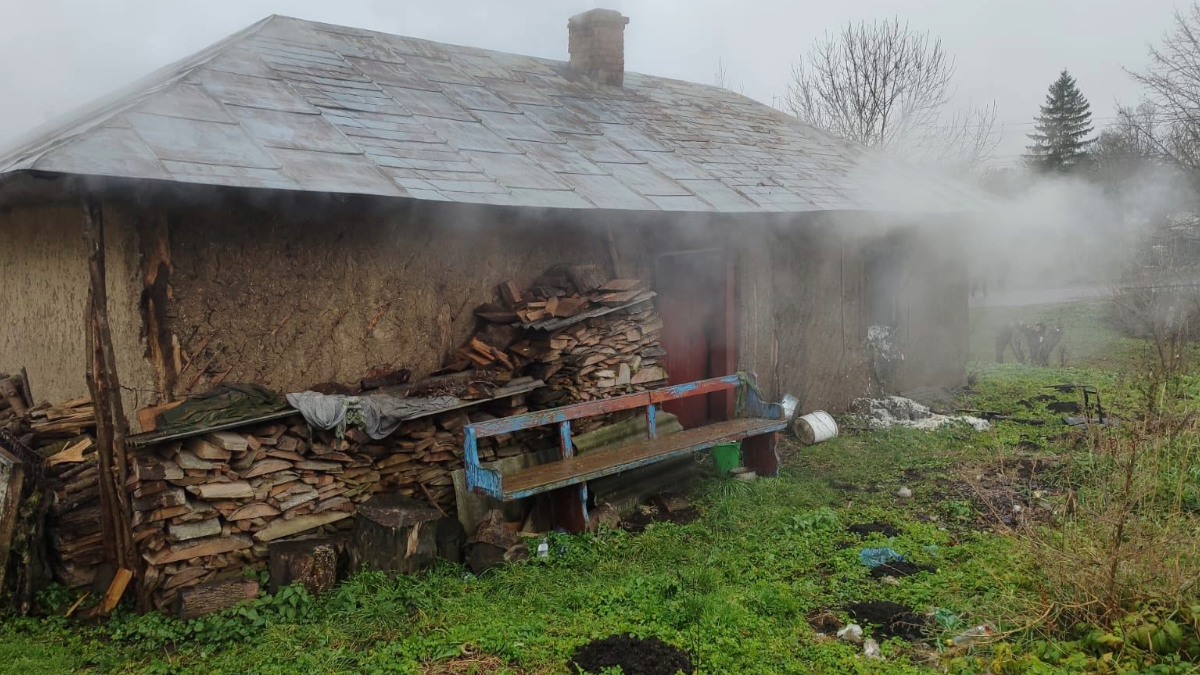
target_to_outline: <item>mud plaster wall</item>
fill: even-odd
[[[0,327],[0,372],[16,372],[23,366],[27,369],[33,394],[38,401],[58,402],[88,394],[83,319],[89,284],[80,206],[68,205],[55,206],[19,206],[0,210]],[[105,204],[109,307],[111,331],[122,385],[137,389],[143,368],[139,339],[138,295],[131,235],[112,205]],[[124,390],[126,408],[136,405],[136,392]]]
[[[495,300],[495,285],[509,279],[523,287],[554,263],[596,263],[608,268],[608,248],[602,230],[550,218],[528,217],[518,212],[454,207],[389,208],[373,212],[339,208],[280,210],[239,205],[189,209],[170,218],[174,297],[172,329],[184,348],[184,359],[205,346],[179,377],[177,392],[202,391],[213,381],[254,382],[291,392],[324,382],[355,382],[374,366],[407,367],[419,378],[441,367],[446,356],[466,341],[476,323],[471,310],[481,303]],[[625,261],[627,274],[643,274],[635,256]]]
[[[298,390],[324,381],[354,382],[373,366],[409,367],[418,378],[433,370],[472,333],[474,306],[494,299],[494,284],[510,278],[523,287],[548,266],[559,262],[611,264],[604,228],[611,225],[623,274],[652,281],[655,254],[727,245],[735,254],[739,367],[757,374],[762,389],[775,397],[791,392],[801,397],[803,408],[840,410],[871,389],[865,344],[868,324],[865,241],[813,216],[784,221],[752,217],[705,219],[658,214],[630,215],[531,212],[451,207],[363,211],[350,208],[288,209],[217,205],[178,211],[170,217],[174,299],[171,328],[184,346],[184,360],[201,345],[205,347],[179,379],[176,393],[205,390],[213,380],[258,382],[284,390]],[[945,285],[949,279],[965,282],[955,264],[922,256],[919,246],[913,256],[904,337],[913,366],[901,376],[905,386],[958,383],[962,379],[965,344],[965,294]]]

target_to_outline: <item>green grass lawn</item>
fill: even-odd
[[[842,438],[812,448],[793,448],[782,478],[751,483],[712,481],[696,493],[704,516],[691,524],[656,523],[639,536],[620,531],[554,538],[550,562],[531,562],[468,580],[459,566],[444,565],[426,576],[391,580],[369,574],[352,579],[340,592],[316,602],[297,602],[300,616],[288,620],[271,607],[262,611],[263,624],[235,613],[185,624],[159,616],[119,616],[106,626],[71,626],[62,619],[9,621],[0,644],[0,673],[95,672],[265,673],[422,672],[425,664],[476,651],[501,658],[509,669],[488,672],[566,672],[564,664],[579,644],[618,632],[652,635],[691,651],[703,673],[759,673],[930,672],[937,657],[898,641],[884,644],[885,662],[865,662],[853,645],[818,638],[805,616],[860,600],[896,600],[923,611],[941,607],[961,616],[961,625],[995,619],[989,608],[1031,589],[997,583],[992,576],[1008,574],[1009,540],[958,526],[934,499],[935,487],[956,461],[989,459],[1006,452],[991,435],[955,427],[932,432],[898,431]],[[892,547],[940,568],[889,587],[871,578],[858,560],[858,549],[870,545]],[[892,541],[878,534],[864,541],[843,531],[846,525],[877,520],[893,523],[903,531]],[[805,528],[804,516],[826,506],[834,510],[838,522]],[[918,493],[913,500],[899,500],[893,494],[903,483]],[[938,642],[955,631],[938,629]]]
[[[1065,359],[1067,367],[1090,367],[1104,369],[1116,369],[1124,365],[1140,345],[1139,341],[1123,337],[1112,329],[1108,320],[1110,306],[1107,300],[1092,301],[1024,307],[1003,307],[971,308],[970,315],[969,359],[978,362],[995,362],[995,336],[1000,326],[1023,321],[1029,324],[1043,322],[1050,326],[1057,325],[1061,321],[1064,333],[1060,346],[1065,352]],[[1056,349],[1053,356],[1053,365],[1059,365],[1060,350]],[[1009,362],[1015,360],[1010,350],[1004,359]]]
[[[1119,672],[1100,655],[1079,647],[1080,631],[1068,627],[1048,636],[1036,623],[1046,580],[1030,563],[1019,540],[997,529],[964,486],[976,472],[1022,455],[1057,459],[1073,452],[1060,425],[1033,426],[1004,422],[983,433],[958,424],[930,432],[902,430],[848,435],[809,448],[785,444],[785,469],[779,478],[748,483],[712,480],[700,485],[692,497],[703,515],[690,524],[656,523],[638,536],[621,531],[552,538],[550,559],[510,566],[475,579],[449,563],[421,576],[389,579],[373,574],[359,575],[319,600],[296,591],[186,624],[160,615],[136,616],[123,610],[105,624],[81,625],[59,617],[0,621],[0,673],[193,673],[205,675],[263,673],[563,673],[574,650],[590,640],[624,632],[656,637],[691,652],[700,673],[897,673],[978,672]],[[1096,351],[1084,360],[1090,341],[1073,332],[1096,322],[1098,309],[1087,307],[1037,310],[1065,317],[1070,349],[1080,351],[1080,368],[1067,369],[974,363],[978,383],[960,404],[1002,411],[1024,410],[1016,403],[1065,380],[1092,383],[1110,396],[1120,382]],[[844,620],[848,602],[893,600],[937,617],[925,642],[883,641],[883,660],[865,659],[859,647],[817,634],[809,618],[829,612]],[[936,569],[888,583],[870,577],[858,554],[866,546],[888,546]],[[982,622],[1011,633],[1001,644],[968,649],[947,646],[947,638]],[[876,533],[863,538],[845,531],[849,524],[887,522],[901,531],[894,539]],[[972,323],[973,350],[976,330],[1001,319],[975,314]],[[895,496],[901,485],[914,491],[911,500]],[[1178,668],[1144,672],[1190,672],[1186,663]],[[1154,665],[1154,659],[1135,655],[1138,664]],[[1025,416],[1056,417],[1042,412],[1024,411]],[[994,660],[971,660],[974,653]]]

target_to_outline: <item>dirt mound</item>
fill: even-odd
[[[851,533],[862,536],[868,536],[872,534],[879,533],[887,537],[894,537],[900,534],[899,529],[889,523],[875,522],[850,525],[846,530]]]
[[[1042,522],[1050,520],[1054,514],[1052,499],[1065,493],[1062,475],[1064,466],[1061,459],[1021,456],[966,467],[959,474],[961,478],[947,483],[947,489],[937,495],[939,501],[946,499],[969,501],[979,513],[975,518],[977,525],[983,527],[1015,527],[1028,522]]]
[[[927,619],[901,604],[885,601],[869,601],[848,605],[845,609],[858,623],[876,627],[875,636],[881,639],[899,637],[911,642],[922,639],[925,635]]]
[[[600,673],[606,668],[620,667],[624,675],[675,675],[680,672],[689,675],[694,672],[690,654],[653,637],[642,639],[629,634],[619,634],[588,643],[579,648],[567,664],[571,672]]]
[[[870,575],[875,578],[882,578],[888,576],[899,578],[905,577],[920,572],[929,572],[934,573],[938,570],[933,566],[917,565],[905,561],[902,560],[883,564],[875,567],[870,570]]]
[[[808,614],[806,618],[809,624],[816,633],[827,635],[834,635],[843,625],[841,621],[833,612],[817,610]]]

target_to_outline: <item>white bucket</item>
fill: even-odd
[[[803,444],[810,445],[831,439],[838,435],[837,424],[831,415],[824,411],[815,411],[797,418],[792,430]]]

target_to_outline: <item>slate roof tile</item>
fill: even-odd
[[[623,87],[603,86],[571,72],[567,63],[277,16],[273,16],[23,141],[0,157],[0,190],[4,173],[26,169],[237,186],[352,193],[540,207],[743,212],[757,210],[878,209],[963,211],[991,207],[992,198],[955,180],[921,171],[815,129],[765,105],[720,88],[627,72]]]

